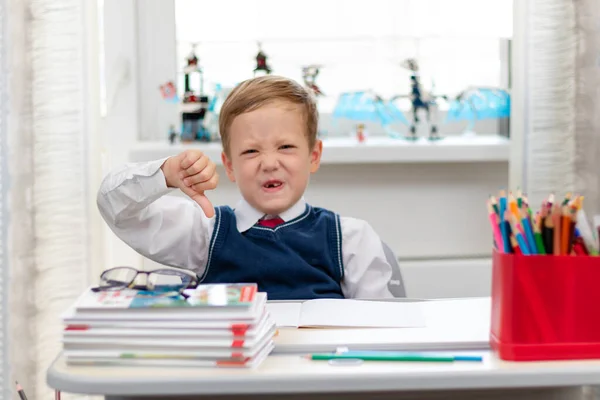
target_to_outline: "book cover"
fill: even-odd
[[[194,289],[189,289],[184,292],[189,295],[188,302],[193,305],[212,306],[247,306],[251,305],[255,298],[258,290],[256,283],[239,283],[237,284],[209,284],[199,285]]]
[[[190,297],[186,298],[177,292],[149,291],[133,290],[129,289],[93,292],[89,290],[80,298],[76,305],[76,309],[139,309],[162,308],[214,308],[237,307],[247,307],[251,306],[256,297],[257,289],[257,284],[209,284],[207,285],[199,285],[196,289],[187,289],[184,293]]]

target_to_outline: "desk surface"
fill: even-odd
[[[530,363],[511,363],[498,360],[490,350],[456,350],[451,353],[484,355],[484,363],[432,363],[366,362],[359,366],[331,366],[327,362],[306,360],[298,354],[272,354],[258,369],[251,370],[181,368],[161,368],[68,366],[60,355],[48,371],[47,379],[50,387],[66,392],[109,395],[138,395],[234,394],[305,393],[430,390],[443,389],[476,389],[550,387],[600,384],[600,361],[583,361]],[[403,343],[450,343],[447,348],[467,343],[470,337],[478,343],[489,334],[489,299],[464,299],[454,301],[432,301],[424,303],[428,327],[407,329],[355,329],[283,330],[276,342],[280,352],[282,348],[287,350],[311,348],[322,345],[328,348],[367,340],[375,342],[374,336],[386,337],[379,343]]]
[[[500,361],[489,351],[477,352],[461,352],[461,354],[475,354],[484,356],[484,363],[424,363],[366,362],[359,366],[333,366],[323,361],[309,361],[298,355],[272,355],[256,370],[191,369],[173,368],[129,368],[69,367],[61,356],[56,360],[48,376],[48,385],[66,392],[109,395],[139,395],[237,394],[298,393],[320,393],[345,391],[360,392],[387,391],[518,388],[577,386],[600,383],[600,361],[583,361],[532,363],[513,363]]]

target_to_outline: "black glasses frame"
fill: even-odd
[[[199,280],[197,275],[190,271],[190,273],[178,270],[162,268],[148,271],[141,271],[129,266],[120,266],[118,267],[114,267],[104,271],[100,276],[100,279],[110,283],[107,285],[93,287],[91,290],[95,292],[115,290],[125,289],[142,290],[153,290],[148,287],[148,285],[134,285],[136,278],[140,275],[161,274],[165,275],[190,277],[190,282],[186,285],[182,285],[181,289],[168,291],[172,293],[176,291],[183,295],[183,290],[196,288]],[[135,273],[129,282],[121,281],[112,281],[114,284],[110,284],[111,280],[105,278],[106,275],[117,270],[125,270],[123,269],[135,272]]]

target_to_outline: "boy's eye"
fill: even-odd
[[[246,150],[241,153],[242,155],[247,154],[255,153],[258,151],[254,149],[249,149],[247,150]]]
[[[288,149],[295,148],[295,146],[290,144],[288,144],[280,146],[280,149]]]

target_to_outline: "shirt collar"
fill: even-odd
[[[234,210],[234,213],[236,217],[237,228],[239,232],[245,232],[257,223],[265,214],[256,209],[243,199],[241,199],[237,204]],[[306,209],[306,202],[304,198],[301,198],[300,200],[287,210],[278,215],[278,216],[286,222],[288,222],[300,216]]]

